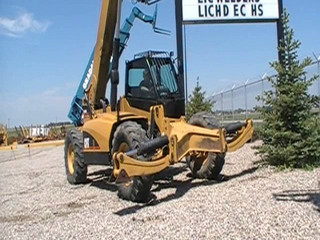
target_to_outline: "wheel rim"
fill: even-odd
[[[203,165],[207,164],[209,156],[209,153],[206,153],[206,155],[202,163],[202,165]]]
[[[68,148],[68,154],[67,158],[68,162],[68,169],[71,175],[72,174],[73,176],[74,172],[74,153],[73,148],[71,143]]]
[[[197,156],[193,157],[195,158],[190,158],[190,164],[189,166],[195,176],[199,170],[203,167],[202,166],[206,165],[208,162],[209,155],[207,154],[204,156],[195,157]],[[191,163],[192,161],[193,163],[193,164]]]

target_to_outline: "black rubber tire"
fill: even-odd
[[[223,166],[225,162],[225,154],[208,153],[206,157],[201,158],[191,157],[190,156],[186,157],[186,162],[192,173],[194,178],[209,179],[217,179],[217,178],[222,170]],[[214,129],[219,128],[220,125],[218,120],[214,116],[213,114],[205,112],[200,112],[193,115],[190,119],[188,123],[193,125],[210,129]]]
[[[219,122],[212,113],[204,112],[198,112],[192,116],[188,122],[189,124],[206,128],[211,129],[215,129],[220,127],[220,123]]]
[[[75,129],[68,131],[68,132],[65,139],[65,147],[64,152],[65,150],[65,164],[67,179],[70,184],[75,184],[86,183],[87,181],[87,167],[85,163],[84,164],[83,149],[83,136],[81,132]],[[69,148],[70,146],[70,151],[72,151],[74,156],[73,171],[69,168],[68,159],[68,154]]]
[[[112,154],[118,151],[122,143],[126,144],[128,148],[126,151],[137,148],[142,142],[148,141],[147,135],[145,130],[138,123],[131,121],[126,121],[118,126],[115,132],[114,137],[112,143]],[[149,198],[150,194],[150,190],[152,186],[153,182],[153,176],[141,176],[137,177],[133,177],[129,183],[124,183],[118,184],[118,195],[121,199],[128,200],[134,202],[146,202]],[[145,161],[148,159],[140,159]]]
[[[223,168],[225,161],[225,155],[223,154],[208,153],[208,156],[204,159],[198,159],[194,157],[187,157],[187,162],[188,166],[192,172],[193,177],[203,179],[217,179],[219,175]]]

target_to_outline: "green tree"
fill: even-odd
[[[203,88],[199,85],[199,81],[197,81],[197,84],[192,93],[189,97],[189,102],[187,103],[186,110],[186,119],[189,120],[195,113],[204,111],[212,113],[212,109],[214,104],[211,100],[205,99],[205,91],[201,91],[202,89]]]
[[[283,57],[283,61],[270,63],[277,72],[277,77],[267,79],[272,85],[275,91],[266,91],[260,100],[264,103],[264,107],[258,108],[265,120],[260,133],[264,144],[258,148],[258,152],[267,163],[278,166],[288,168],[307,168],[320,166],[320,137],[319,116],[313,115],[311,110],[318,102],[319,98],[308,94],[308,89],[317,78],[317,75],[307,80],[305,68],[313,63],[311,58],[306,58],[301,63],[298,59],[297,51],[302,43],[294,39],[294,31],[289,26],[289,15],[286,10],[283,16],[284,40],[281,42],[279,50]]]

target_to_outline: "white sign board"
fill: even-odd
[[[218,22],[220,21],[224,22],[231,21],[235,22],[238,21],[260,21],[267,20],[265,21],[275,20],[279,19],[279,9],[278,0],[183,0],[183,22],[207,22],[214,21]]]

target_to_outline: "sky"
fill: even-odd
[[[63,121],[68,121],[67,116],[71,102],[82,76],[93,48],[95,44],[101,5],[101,0],[0,0],[0,122],[9,126],[45,124],[50,122]],[[277,46],[276,25],[272,23],[261,23],[257,24],[222,24],[186,25],[188,86],[189,94],[195,85],[198,77],[201,85],[206,92],[207,96],[236,85],[240,85],[249,80],[257,78],[270,70],[269,63],[277,59]],[[124,79],[125,61],[133,58],[135,53],[150,50],[176,51],[174,0],[162,0],[158,5],[158,17],[157,26],[172,31],[170,36],[161,35],[154,33],[151,26],[137,20],[133,26],[128,44],[120,60],[120,74],[119,95],[124,93]],[[314,53],[320,55],[320,0],[303,1],[299,0],[283,0],[285,6],[290,14],[290,25],[295,31],[296,36],[302,43],[299,53],[301,57],[310,56]],[[155,6],[134,5],[134,1],[123,0],[122,21],[128,17],[133,6],[138,6],[145,14],[153,15]]]

